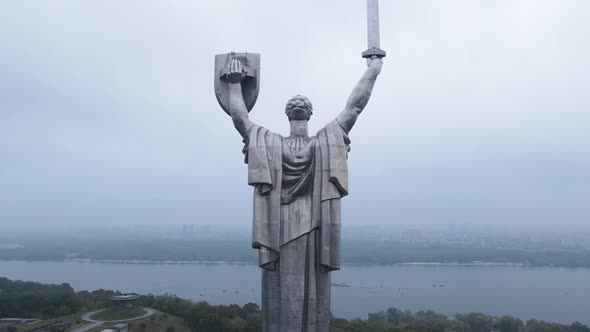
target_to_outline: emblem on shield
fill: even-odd
[[[231,53],[215,55],[214,84],[214,88],[216,97],[219,104],[226,113],[230,116],[229,105],[229,83],[225,78],[228,72],[229,65],[234,58],[238,58],[245,68],[246,75],[241,84],[242,92],[248,112],[252,109],[256,102],[259,92],[260,70],[260,54],[252,53],[235,53]]]

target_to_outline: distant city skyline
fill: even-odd
[[[251,188],[246,185],[241,141],[228,116],[219,109],[212,89],[213,55],[235,50],[262,54],[260,97],[250,117],[257,123],[284,134],[289,131],[283,105],[298,92],[309,96],[315,108],[309,127],[314,133],[339,113],[365,65],[359,54],[366,48],[364,1],[281,2],[224,0],[212,2],[177,1],[173,3],[148,3],[138,0],[126,1],[78,2],[67,0],[40,2],[26,0],[0,3],[0,190],[0,227],[70,227],[186,224],[251,227]],[[382,47],[389,52],[373,97],[350,136],[352,141],[349,158],[351,194],[343,205],[344,225],[385,224],[426,226],[456,223],[519,228],[533,227],[590,229],[590,94],[590,59],[588,1],[430,1],[383,1],[381,2]]]

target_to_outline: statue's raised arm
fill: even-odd
[[[371,95],[376,80],[381,71],[383,63],[381,57],[374,57],[367,60],[368,68],[352,92],[348,99],[345,109],[341,112],[337,118],[338,123],[347,131],[350,131],[354,125],[359,115],[363,110],[367,104]]]
[[[241,83],[246,75],[246,70],[239,59],[234,58],[229,65],[227,78],[226,78],[229,84],[229,111],[235,127],[242,137],[246,136],[249,129],[255,124],[248,118],[248,110],[246,106],[242,92]]]

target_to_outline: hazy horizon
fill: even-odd
[[[214,55],[231,51],[261,52],[261,88],[257,104],[250,114],[253,121],[282,134],[289,132],[283,104],[294,94],[306,94],[315,106],[309,132],[314,133],[338,114],[366,66],[359,54],[366,49],[365,1],[291,1],[283,2],[223,0],[212,2],[177,1],[173,2],[116,1],[82,2],[67,0],[40,2],[27,0],[0,3],[0,229],[67,227],[206,224],[234,227],[251,227],[252,188],[247,185],[241,138],[215,100],[212,80]],[[388,53],[372,98],[350,135],[350,195],[342,201],[344,225],[415,225],[419,227],[454,224],[492,225],[498,227],[590,230],[590,94],[590,54],[589,1],[410,1],[381,1],[381,45]]]

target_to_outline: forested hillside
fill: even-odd
[[[338,332],[488,332],[493,329],[503,332],[590,332],[589,327],[579,323],[567,325],[531,320],[524,322],[519,319],[508,316],[496,317],[479,313],[457,314],[452,317],[431,311],[420,311],[415,313],[394,308],[372,314],[366,319],[356,319],[350,320],[334,318],[331,323],[331,332]],[[29,317],[50,318],[82,313],[91,310],[110,306],[110,296],[119,293],[111,290],[100,290],[75,292],[69,284],[51,285],[32,282],[14,281],[0,277],[0,317]],[[236,305],[211,305],[205,302],[195,302],[183,299],[173,295],[142,295],[136,304],[150,307],[183,319],[187,326],[195,332],[261,332],[261,310],[257,304],[249,303],[242,306]]]

